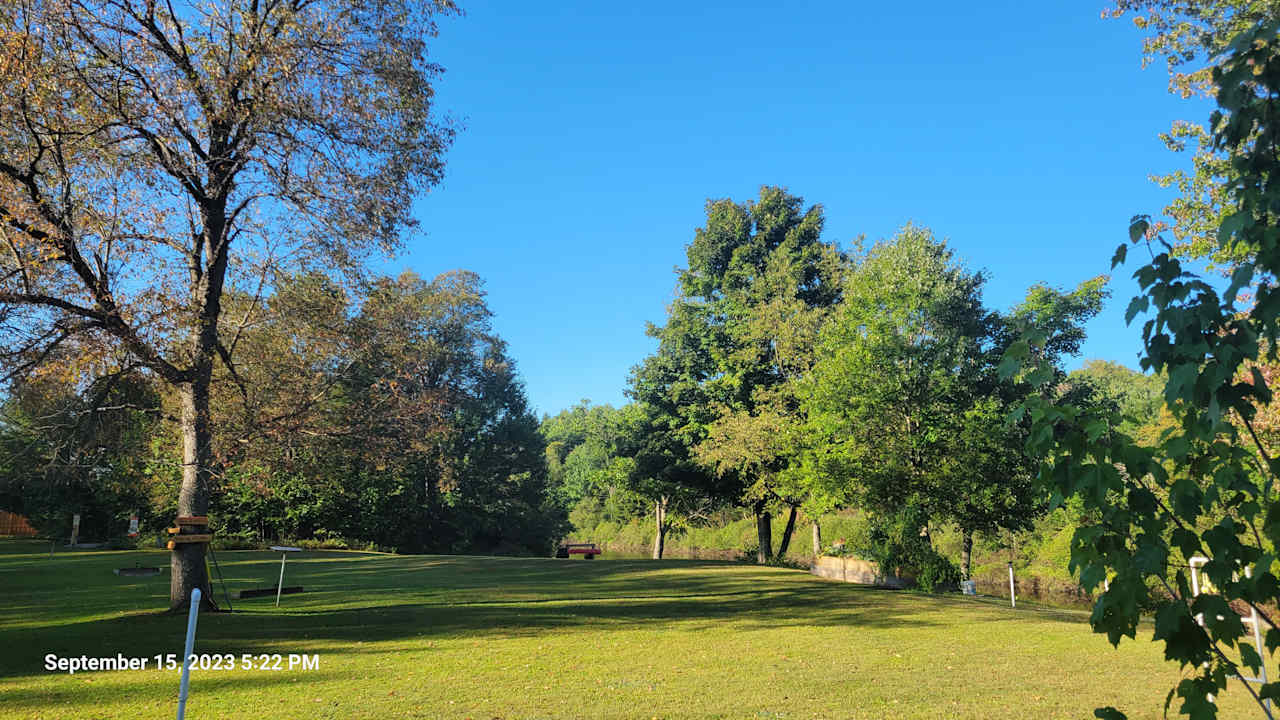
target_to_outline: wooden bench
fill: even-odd
[[[574,555],[583,555],[584,559],[591,560],[596,556],[602,554],[602,551],[596,543],[570,543],[568,544],[561,544],[557,549],[556,558],[566,559]]]

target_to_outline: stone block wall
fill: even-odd
[[[820,556],[813,563],[810,572],[816,576],[858,584],[892,588],[904,588],[912,585],[912,579],[889,575],[881,574],[877,564],[852,557],[842,557]]]

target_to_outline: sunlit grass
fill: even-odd
[[[1087,718],[1098,705],[1115,704],[1135,718],[1157,718],[1179,671],[1163,662],[1147,628],[1117,651],[1091,632],[1080,613],[1009,607],[992,601],[872,590],[820,580],[799,571],[703,561],[581,561],[313,552],[290,557],[285,582],[307,588],[274,606],[274,597],[234,601],[236,613],[201,616],[197,641],[199,653],[319,654],[319,670],[195,671],[188,718],[682,718]],[[111,568],[167,564],[167,554],[156,551],[59,553],[50,561],[47,544],[0,541],[0,718],[172,718],[179,675],[164,670],[55,674],[42,669],[44,654],[148,657],[181,650],[185,618],[156,613],[167,604],[168,577],[115,577]],[[218,556],[230,590],[275,585],[280,555],[267,552],[222,552]],[[1241,690],[1222,699],[1227,718],[1247,713]]]

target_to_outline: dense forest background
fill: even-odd
[[[318,276],[292,278],[254,310],[264,320],[242,335],[237,378],[224,374],[215,384],[217,480],[210,510],[219,544],[235,546],[285,538],[341,546],[374,546],[405,552],[457,552],[542,553],[565,528],[565,515],[551,499],[543,456],[544,444],[505,345],[491,330],[480,281],[474,274],[455,271],[428,282],[412,274],[373,280],[358,299]],[[73,512],[82,515],[80,538],[123,542],[131,513],[140,513],[143,527],[154,532],[171,523],[181,476],[175,398],[143,370],[106,362],[87,370],[51,359],[44,370],[17,384],[3,406],[0,506],[28,516],[37,529],[52,536],[68,535]]]
[[[1059,367],[1084,339],[1083,325],[1106,300],[1105,277],[1068,291],[1033,285],[1022,305],[999,313],[981,302],[985,273],[967,268],[930,230],[907,225],[892,239],[843,247],[822,240],[823,210],[780,188],[764,187],[757,199],[708,201],[706,223],[694,233],[666,324],[648,328],[659,349],[636,364],[628,384],[633,403],[618,408],[586,402],[539,420],[530,412],[514,361],[492,329],[480,277],[459,270],[428,281],[412,274],[372,279],[355,290],[314,273],[283,278],[266,298],[229,297],[229,312],[261,318],[238,336],[236,373],[221,370],[212,385],[217,469],[211,508],[217,547],[251,547],[274,541],[407,552],[547,555],[565,539],[601,542],[615,555],[704,556],[802,565],[818,552],[851,552],[917,574],[930,586],[984,573],[1009,559],[1055,586],[1074,586],[1066,565],[1071,537],[1082,518],[1070,505],[1052,510],[1032,482],[1035,461],[1024,451],[1025,427],[1008,416],[1025,388],[997,377],[997,365],[1016,336],[1035,326],[1052,336],[1045,355],[1058,368],[1060,392],[1116,407],[1134,432],[1157,433],[1162,420],[1159,378],[1097,360],[1069,374]],[[107,354],[88,364],[67,348],[15,383],[0,412],[0,507],[26,516],[47,537],[68,536],[72,514],[82,515],[80,537],[126,547],[130,515],[140,514],[145,543],[171,522],[181,476],[177,397],[146,370]]]

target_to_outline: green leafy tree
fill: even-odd
[[[813,464],[819,471],[812,474],[814,494],[832,498],[833,504],[882,509],[915,505],[939,516],[946,501],[940,492],[954,468],[946,462],[951,450],[948,433],[968,399],[970,386],[976,379],[991,319],[980,300],[983,275],[968,272],[954,260],[951,251],[927,230],[908,225],[892,240],[875,244],[866,254],[846,283],[843,300],[822,332],[817,362],[803,386]]]
[[[649,326],[649,334],[659,340],[659,349],[632,372],[631,394],[653,418],[654,431],[671,434],[663,443],[682,467],[686,458],[703,467],[703,473],[684,476],[706,496],[744,504],[752,509],[757,521],[758,561],[772,559],[771,515],[779,504],[797,504],[780,493],[779,476],[790,461],[784,449],[753,443],[781,413],[789,412],[786,385],[794,379],[793,354],[787,347],[804,332],[779,321],[782,307],[795,307],[805,312],[833,306],[838,301],[842,255],[820,239],[823,224],[821,207],[803,208],[803,200],[778,187],[763,187],[758,200],[743,205],[730,200],[708,201],[706,222],[687,249],[688,267],[679,271],[677,293],[664,327]]]
[[[584,400],[574,406],[542,421],[540,430],[547,444],[546,455],[550,484],[563,506],[569,510],[585,499],[609,493],[613,488],[612,481],[617,475],[609,470],[618,441],[621,411],[607,404],[592,406],[588,400]]]
[[[362,258],[400,243],[414,194],[439,182],[453,129],[435,120],[431,84],[441,69],[425,59],[425,45],[435,33],[434,16],[455,9],[447,0],[271,2],[165,3],[132,0],[86,0],[82,2],[21,2],[0,4],[0,228],[6,248],[0,286],[7,370],[20,373],[42,363],[51,348],[71,344],[85,351],[76,357],[99,358],[120,351],[172,388],[181,402],[182,474],[176,509],[181,515],[207,515],[216,472],[210,394],[216,365],[234,368],[234,336],[254,318],[226,316],[222,300],[231,291],[257,296],[280,269],[308,268],[348,279],[362,275]],[[202,543],[177,543],[171,557],[170,609],[185,608],[195,587],[203,587],[206,608],[213,607]]]
[[[808,479],[812,494],[830,506],[856,505],[892,524],[905,507],[911,516],[958,523],[964,538],[963,574],[967,577],[974,532],[1025,529],[1041,509],[1040,495],[1032,485],[1032,462],[1024,450],[1026,424],[1003,421],[1024,388],[998,378],[998,360],[1021,326],[1041,328],[1051,340],[1042,357],[1056,373],[1062,356],[1076,352],[1083,337],[1083,323],[1100,310],[1106,278],[1095,278],[1068,294],[1040,285],[1031,288],[1025,301],[1005,317],[984,308],[981,298],[984,275],[967,271],[929,230],[907,226],[893,239],[873,246],[848,278],[843,301],[822,333],[818,361],[804,384],[807,419]]]
[[[1156,375],[1144,374],[1112,361],[1094,359],[1087,362],[1080,368],[1070,373],[1067,380],[1072,383],[1087,385],[1100,399],[1111,402],[1125,419],[1118,428],[1130,434],[1159,416],[1164,406],[1163,392],[1164,384],[1163,379]]]
[[[542,439],[503,341],[493,333],[480,278],[460,270],[427,281],[412,273],[372,280],[359,300],[319,275],[294,277],[253,311],[260,321],[242,335],[237,377],[219,384],[216,447],[221,470],[213,501],[226,531],[290,537],[337,536],[374,542],[406,551],[544,553],[563,526],[565,511],[550,499]]]
[[[1046,457],[1039,476],[1060,497],[1078,498],[1091,521],[1074,532],[1070,561],[1087,590],[1110,581],[1095,603],[1091,624],[1114,644],[1135,637],[1144,608],[1155,611],[1154,639],[1188,674],[1169,694],[1166,706],[1181,697],[1180,712],[1195,718],[1216,718],[1215,698],[1234,678],[1257,700],[1260,715],[1272,716],[1264,701],[1280,697],[1280,682],[1255,687],[1244,678],[1274,656],[1280,636],[1269,613],[1280,599],[1275,553],[1280,534],[1280,505],[1275,494],[1278,465],[1254,428],[1260,413],[1272,400],[1272,391],[1257,361],[1274,362],[1280,326],[1280,299],[1275,284],[1280,265],[1274,218],[1280,203],[1280,123],[1280,25],[1271,20],[1237,37],[1211,72],[1220,109],[1211,117],[1214,150],[1232,159],[1232,177],[1226,187],[1227,211],[1214,236],[1214,252],[1236,259],[1229,286],[1223,292],[1186,270],[1145,215],[1133,219],[1130,242],[1147,245],[1152,258],[1133,273],[1142,289],[1125,314],[1130,321],[1144,312],[1142,369],[1161,374],[1171,423],[1151,444],[1140,444],[1120,429],[1121,418],[1113,410],[1057,400],[1048,373],[1034,357],[1044,338],[1035,332],[1010,348],[1007,372],[1022,364],[1027,379],[1041,388],[1024,407],[1034,422],[1031,450]],[[1261,647],[1255,647],[1234,604],[1256,612],[1269,627]],[[1185,561],[1202,554],[1209,587],[1193,594]],[[1128,245],[1119,246],[1112,265],[1126,262]],[[1124,718],[1114,707],[1095,712],[1102,718]]]
[[[74,513],[81,515],[80,538],[98,541],[124,537],[131,513],[139,512],[144,523],[152,524],[145,459],[149,442],[160,433],[160,399],[146,376],[136,372],[105,372],[102,377],[82,389],[66,383],[64,378],[49,376],[16,385],[0,411],[0,507],[27,516],[42,535],[68,537]]]

